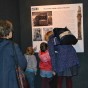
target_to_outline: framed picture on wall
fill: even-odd
[[[41,42],[45,41],[44,38],[45,33],[49,31],[50,30],[54,30],[52,29],[56,27],[60,28],[58,27],[62,28],[67,27],[78,40],[77,44],[73,46],[75,47],[73,48],[75,48],[77,52],[84,52],[84,43],[83,28],[83,4],[81,3],[78,3],[74,4],[67,4],[55,5],[35,6],[31,6],[31,15],[32,31],[32,35],[33,47],[37,47],[36,53],[37,52],[39,51],[39,47],[41,46],[39,46]],[[38,37],[35,36],[39,35],[38,36]],[[38,38],[40,39],[35,39]]]

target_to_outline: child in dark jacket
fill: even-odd
[[[52,67],[50,55],[49,55],[47,43],[43,42],[40,44],[40,50],[38,55],[39,55],[40,60],[39,65],[40,71],[40,75],[42,79],[42,84],[41,85],[42,87],[40,88],[50,88],[50,87],[49,83],[51,78],[52,78]]]

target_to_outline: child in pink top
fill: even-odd
[[[52,78],[52,67],[50,55],[49,55],[47,43],[43,42],[40,44],[40,50],[38,55],[39,55],[40,60],[39,65],[40,71],[40,75],[42,79],[42,87],[40,88],[50,88],[50,87],[49,83],[51,78]]]

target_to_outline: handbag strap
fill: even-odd
[[[15,66],[18,67],[18,59],[16,51],[14,42],[12,42],[12,46],[14,55],[14,58],[13,58],[15,62]]]

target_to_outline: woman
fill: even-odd
[[[79,65],[79,60],[77,56],[76,52],[73,46],[71,45],[60,45],[60,40],[55,37],[54,33],[51,31],[50,31],[46,33],[45,38],[45,39],[48,43],[49,51],[49,55],[50,53],[52,63],[53,69],[56,73],[58,75],[57,88],[62,88],[63,86],[63,80],[65,77],[66,81],[66,88],[72,88],[73,86],[72,77],[78,75],[78,71],[80,64]]]
[[[18,62],[18,63],[22,69],[25,69],[27,64],[26,60],[24,56],[20,50],[20,49],[17,44],[13,44],[12,42],[10,39],[12,38],[12,23],[10,21],[6,20],[0,20],[0,88],[18,88],[17,77],[16,79],[15,64],[15,60],[14,56],[15,58],[14,49],[16,50],[16,51]],[[13,45],[14,45],[15,48],[13,48]]]

